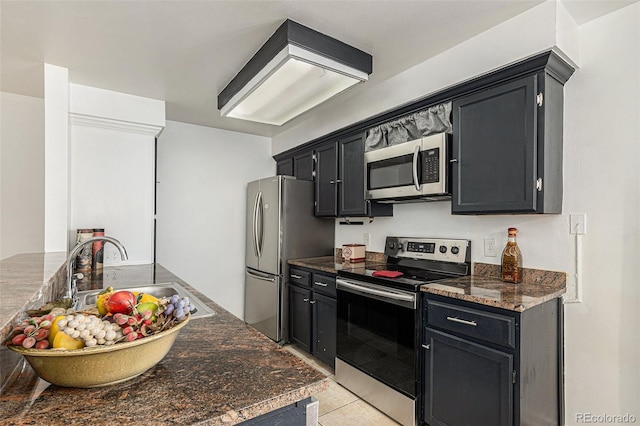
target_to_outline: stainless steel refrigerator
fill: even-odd
[[[314,186],[312,181],[297,180],[293,177],[285,176],[274,176],[249,183],[247,194],[245,295],[244,321],[277,342],[284,341],[288,336],[288,259],[332,255],[334,251],[334,220],[314,218]]]

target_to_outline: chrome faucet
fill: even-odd
[[[87,245],[97,241],[102,241],[109,242],[116,246],[120,252],[121,258],[123,261],[129,259],[125,248],[119,241],[114,238],[107,236],[95,236],[78,243],[71,251],[66,261],[67,273],[67,292],[64,297],[72,299],[72,307],[76,309],[78,300],[77,295],[77,289],[76,280],[73,273],[73,266],[78,253]]]

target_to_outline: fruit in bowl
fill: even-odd
[[[15,326],[10,336],[4,343],[11,349],[22,354],[40,377],[48,382],[62,386],[75,387],[96,387],[125,381],[142,374],[157,363],[168,353],[180,330],[188,323],[190,306],[187,298],[167,298],[135,304],[128,314],[112,312],[99,316],[86,312],[74,312],[54,309],[47,315],[26,319]],[[121,300],[132,300],[127,296]]]

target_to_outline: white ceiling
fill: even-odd
[[[304,0],[284,1],[4,1],[0,3],[1,26],[0,91],[43,97],[42,63],[48,63],[68,68],[71,82],[157,99],[166,100],[166,119],[268,136],[272,136],[304,119],[304,115],[280,127],[258,124],[219,116],[216,96],[287,17],[374,55],[374,71],[369,81],[350,90],[357,91],[378,83],[542,2],[542,0],[511,0],[453,1],[449,0],[325,1]],[[578,24],[636,1],[570,0],[565,5]]]

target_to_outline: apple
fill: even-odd
[[[108,312],[113,314],[118,313],[126,314],[127,315],[131,314],[136,304],[136,297],[133,293],[129,291],[124,290],[115,292],[109,296],[106,303]]]

